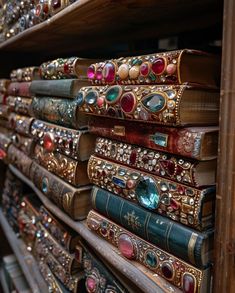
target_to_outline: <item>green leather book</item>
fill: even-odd
[[[212,260],[213,238],[213,229],[206,232],[199,232],[160,215],[150,212],[139,206],[100,188],[96,187],[93,187],[92,192],[92,206],[100,213],[126,228],[133,233],[168,252],[194,265],[199,268],[206,268]]]
[[[39,95],[46,96],[54,96],[59,97],[72,98],[76,97],[77,93],[80,89],[80,88],[88,85],[90,84],[86,81],[74,79],[67,79],[63,80],[33,80],[30,86],[30,91],[32,95],[41,96]]]

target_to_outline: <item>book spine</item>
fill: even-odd
[[[133,203],[127,201],[121,198],[116,196],[109,192],[93,186],[92,195],[92,205],[97,211],[144,239],[186,261],[200,268],[207,266],[210,260],[208,258],[205,264],[205,258],[203,254],[203,248],[205,247],[208,240],[208,235],[205,233],[200,233],[166,218],[160,215],[149,212]]]
[[[11,129],[12,129],[21,134],[28,136],[30,135],[30,131],[32,122],[33,122],[34,118],[20,115],[13,113],[11,113],[9,117],[10,125]]]
[[[24,153],[29,156],[31,156],[33,153],[35,146],[35,142],[32,138],[26,137],[17,133],[12,136],[12,141],[15,146]]]
[[[212,205],[207,212],[207,218],[210,214],[211,222],[209,227],[202,227],[202,212],[204,203],[203,198],[208,196],[212,202],[215,196],[215,187],[212,187],[204,189],[199,189],[187,186],[181,183],[175,182],[162,177],[157,176],[120,165],[93,155],[89,158],[88,167],[88,176],[92,183],[96,185],[112,192],[131,201],[136,202],[143,207],[156,212],[172,219],[176,221],[192,227],[198,230],[209,228],[213,224],[212,219],[213,212]],[[209,196],[213,193],[213,197]]]
[[[52,80],[46,81],[48,80],[38,81],[33,81],[31,84],[30,88],[30,92],[34,95],[54,96],[69,98],[73,98],[73,91],[74,79],[68,79],[66,80]]]
[[[24,97],[31,97],[30,88],[30,82],[11,82],[8,88],[8,95]]]

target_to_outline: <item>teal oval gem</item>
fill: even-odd
[[[118,86],[113,86],[109,88],[106,93],[106,97],[105,97],[107,102],[109,103],[113,103],[117,101],[119,98],[121,94],[121,88]]]
[[[160,199],[155,181],[151,178],[147,176],[143,176],[138,182],[135,190],[137,198],[140,204],[146,208],[155,210],[158,206]]]
[[[42,180],[42,189],[43,193],[47,193],[48,191],[48,185],[49,183],[47,178],[45,176]]]
[[[86,103],[90,105],[92,105],[96,103],[98,96],[97,92],[95,91],[90,91],[86,94],[85,99]]]
[[[142,100],[142,103],[149,111],[154,113],[159,111],[163,109],[165,105],[165,99],[164,95],[163,95],[159,93],[154,93],[147,96],[147,97]]]
[[[78,106],[81,106],[83,104],[84,98],[83,97],[83,93],[81,92],[79,92],[76,98],[76,102]]]
[[[146,258],[146,262],[149,266],[153,268],[157,266],[158,265],[158,261],[156,256],[153,252],[149,251],[148,253],[147,251]]]

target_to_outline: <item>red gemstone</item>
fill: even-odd
[[[145,164],[147,164],[149,161],[149,159],[147,155],[144,155],[142,158],[142,162]]]
[[[6,156],[6,152],[1,149],[0,150],[0,160],[4,159]]]
[[[121,234],[118,241],[118,246],[119,250],[122,254],[124,256],[129,259],[134,259],[135,257],[135,251],[133,243],[130,237],[126,234]]]
[[[54,142],[53,143],[54,138],[52,134],[50,133],[48,133],[44,135],[43,140],[43,147],[48,151],[53,151],[55,147]]]
[[[171,207],[175,210],[179,209],[180,205],[180,203],[174,199],[172,197],[171,199],[171,204],[170,202]]]
[[[131,165],[135,165],[137,157],[137,151],[135,150],[133,150],[130,155],[130,159],[129,160]]]
[[[163,73],[165,69],[166,66],[165,61],[163,58],[158,58],[154,60],[152,64],[152,71],[157,75],[159,75]]]
[[[114,238],[114,234],[115,235],[113,230],[111,230],[110,229],[109,234],[110,239],[113,239]]]
[[[101,80],[103,76],[102,73],[103,68],[102,70],[102,68],[98,68],[96,74],[96,78],[97,80]]]
[[[127,113],[131,113],[133,111],[135,104],[135,96],[131,93],[127,93],[123,95],[120,102],[121,107],[123,111]]]
[[[86,287],[88,292],[91,293],[96,291],[96,285],[97,287],[96,281],[95,279],[91,277],[87,277],[86,282]]]
[[[53,0],[52,3],[52,7],[55,9],[57,9],[61,7],[61,1],[59,0]]]
[[[103,97],[99,97],[97,100],[97,105],[100,109],[103,105],[104,103],[104,98]]]
[[[95,67],[92,65],[88,67],[87,73],[87,77],[90,79],[94,79],[95,77]]]
[[[46,14],[48,14],[49,8],[47,4],[44,4],[43,8],[43,12]]]
[[[132,189],[135,185],[135,181],[130,179],[127,181],[127,187],[128,189]]]
[[[143,76],[147,76],[148,75],[150,70],[149,63],[147,62],[145,62],[141,64],[140,69],[140,74]]]
[[[161,165],[165,170],[167,173],[168,174],[171,176],[175,174],[175,163],[169,160],[159,160],[159,161]]]
[[[184,194],[185,190],[186,189],[182,186],[179,186],[177,190],[180,194]]]
[[[36,7],[36,12],[35,13],[37,17],[39,17],[41,12],[41,6],[39,3]]]
[[[180,166],[177,166],[176,171],[176,175],[180,175],[184,169]]]
[[[193,276],[189,274],[185,274],[183,278],[183,292],[186,293],[194,293],[195,291],[195,280]]]
[[[64,66],[64,71],[67,75],[69,72],[69,65],[65,63]]]
[[[115,77],[116,70],[114,64],[112,63],[106,63],[103,69],[103,76],[106,82],[110,83],[114,81]]]
[[[170,279],[172,279],[173,275],[173,268],[171,264],[170,263],[164,262],[162,265],[161,270],[165,278]]]

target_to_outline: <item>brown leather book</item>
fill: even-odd
[[[56,203],[57,205],[74,219],[77,220],[81,220],[85,219],[90,209],[91,205],[90,195],[91,189],[91,185],[83,186],[85,187],[76,188],[65,182],[56,176],[52,174],[42,167],[35,162],[33,162],[30,168],[30,178],[37,188],[50,199]]]
[[[187,157],[199,160],[208,160],[217,158],[218,148],[218,127],[190,127],[184,128],[162,127],[152,124],[134,122],[100,117],[96,116],[91,118],[89,121],[89,131],[94,134],[111,139],[115,139],[124,143],[127,143],[149,148],[154,150],[166,152],[181,156]]]

